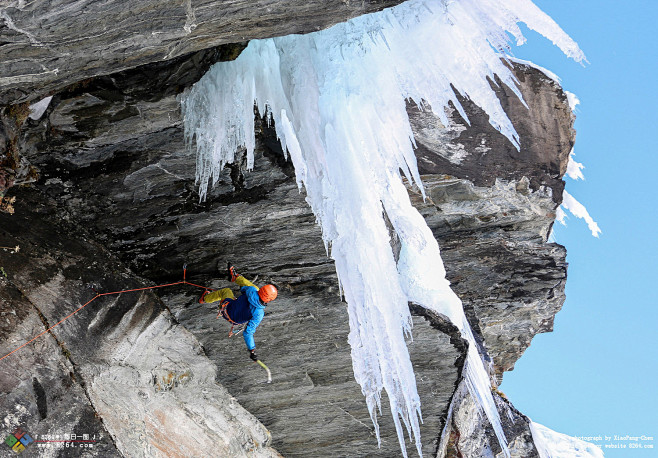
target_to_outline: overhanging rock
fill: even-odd
[[[95,1],[48,0],[36,2],[12,1],[3,3],[0,12],[0,105],[19,103],[92,77],[109,74],[154,62],[160,62],[224,44],[292,34],[313,32],[360,15],[399,4],[402,0],[369,0],[354,2],[342,0],[241,0],[228,2],[216,0],[146,0],[135,3],[123,0]]]

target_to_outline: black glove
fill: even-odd
[[[255,349],[251,350],[250,351],[250,357],[253,361],[257,361],[258,359],[257,355],[255,353]]]

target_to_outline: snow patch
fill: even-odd
[[[560,205],[556,210],[556,221],[566,226],[566,218],[568,217]]]
[[[601,449],[595,445],[573,437],[560,433],[554,431],[538,423],[530,421],[530,427],[533,440],[541,458],[603,458],[604,455]]]
[[[568,103],[573,113],[574,111],[575,113],[576,108],[580,103],[580,101],[578,97],[573,93],[568,91],[564,91],[564,92],[567,97]]]

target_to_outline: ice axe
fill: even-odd
[[[262,368],[266,370],[268,379],[267,382],[267,383],[271,383],[272,381],[271,372],[269,369],[261,360],[257,359],[255,362],[259,364]]]

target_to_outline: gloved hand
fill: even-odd
[[[253,361],[257,361],[258,359],[257,355],[255,353],[255,349],[251,349],[253,350],[250,350],[250,357]]]

